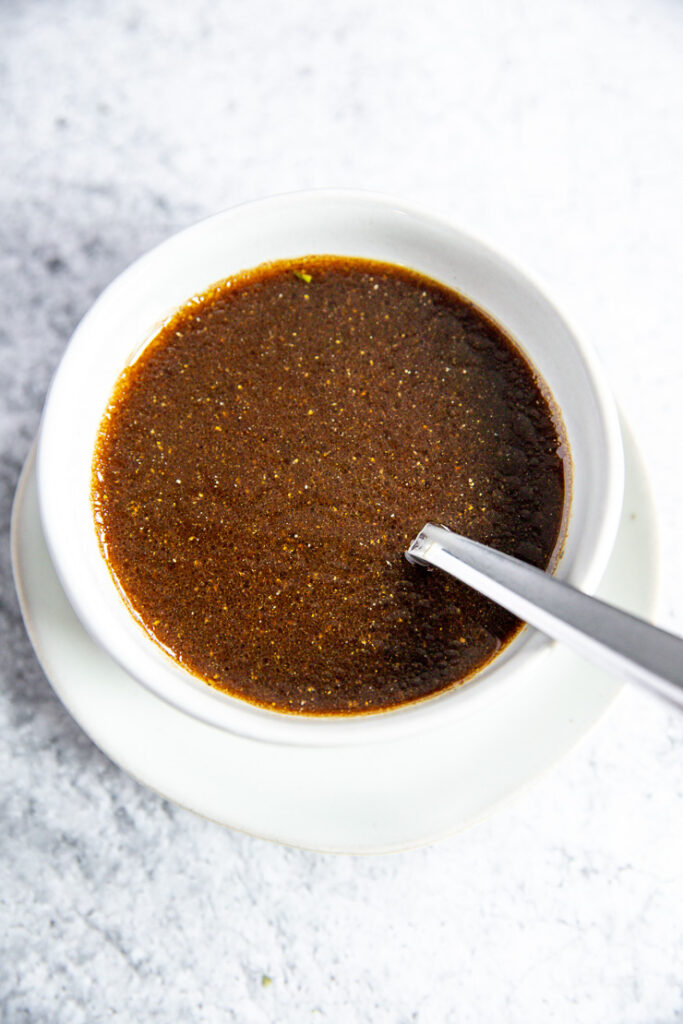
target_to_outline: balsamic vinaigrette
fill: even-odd
[[[545,569],[561,538],[569,468],[561,423],[533,370],[501,328],[462,296],[405,268],[357,259],[319,256],[264,265],[221,283],[179,310],[120,377],[102,422],[93,463],[92,503],[100,542],[113,576],[145,630],[183,666],[220,690],[281,712],[340,714],[379,710],[410,702],[460,682],[487,663],[522,627],[517,619],[449,576],[409,565],[403,552],[425,522],[433,520]]]

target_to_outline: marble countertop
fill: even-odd
[[[220,828],[170,804],[128,777],[101,754],[62,709],[38,665],[22,625],[11,578],[8,531],[12,495],[37,425],[48,382],[75,325],[100,290],[136,256],[177,229],[219,208],[253,197],[296,188],[331,185],[372,188],[422,202],[499,248],[538,279],[578,331],[596,346],[648,464],[662,531],[660,623],[683,633],[681,518],[683,484],[678,439],[683,362],[680,292],[683,141],[683,7],[674,0],[441,3],[342,2],[162,3],[27,0],[0,6],[1,297],[0,608],[0,1022],[87,1024],[100,1021],[373,1022],[668,1024],[683,1020],[683,716],[628,688],[594,732],[547,777],[475,829],[425,849],[386,857],[335,857],[287,849]]]

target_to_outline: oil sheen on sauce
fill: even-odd
[[[408,564],[403,552],[426,521],[436,522],[546,568],[561,538],[569,473],[562,425],[543,386],[508,335],[464,297],[406,268],[332,255],[267,264],[221,283],[181,308],[120,377],[103,419],[93,462],[92,502],[98,535],[112,573],[131,609],[151,636],[182,665],[211,685],[253,703],[286,712],[332,714],[368,712],[412,702],[463,681],[495,656],[521,629],[520,621],[449,576]]]

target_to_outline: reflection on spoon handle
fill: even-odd
[[[433,524],[427,524],[409,547],[405,557],[414,564],[428,564],[442,569],[469,585],[552,638],[562,641],[599,666],[646,686],[683,707],[683,640],[599,600],[588,596],[548,574],[517,559]]]

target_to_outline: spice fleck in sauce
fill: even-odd
[[[222,283],[180,309],[119,379],[101,427],[94,458],[92,499],[100,540],[113,576],[145,629],[182,665],[218,689],[280,711],[323,714],[371,711],[411,702],[462,681],[490,660],[522,627],[511,615],[450,577],[408,564],[403,551],[426,521],[436,522],[546,568],[560,536],[566,493],[561,427],[529,365],[502,330],[461,296],[408,270],[363,260],[318,256],[263,266]]]

